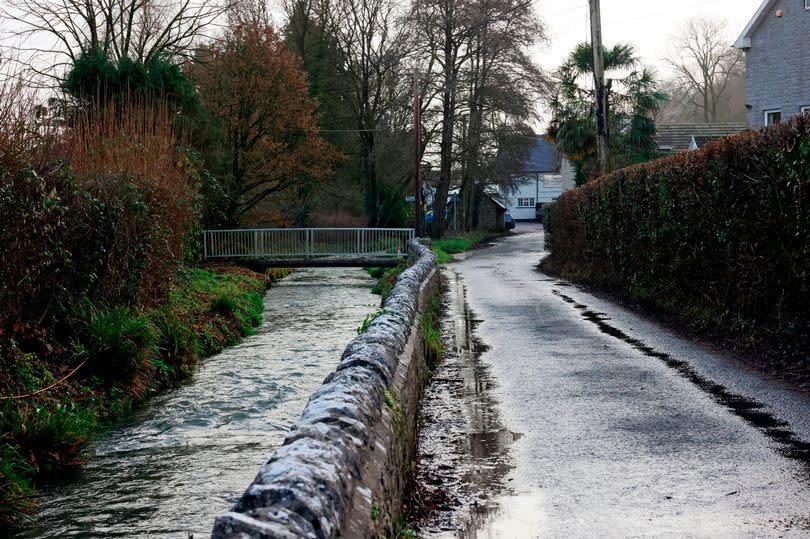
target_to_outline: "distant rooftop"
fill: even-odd
[[[699,148],[709,141],[737,134],[746,130],[748,126],[744,123],[728,123],[724,124],[682,124],[656,125],[656,138],[659,149],[675,153],[689,150],[692,146],[693,138]]]
[[[561,164],[561,160],[559,152],[555,144],[548,141],[545,137],[538,135],[532,148],[529,157],[524,166],[524,172],[529,173],[556,173],[560,172]]]

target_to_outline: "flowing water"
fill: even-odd
[[[207,360],[188,384],[149,400],[126,424],[119,425],[95,444],[91,462],[74,476],[42,488],[37,521],[25,527],[20,537],[208,537],[215,517],[232,506],[299,417],[309,396],[335,368],[342,352],[366,314],[375,310],[380,299],[370,293],[372,280],[359,269],[322,269],[298,271],[270,290],[265,300],[265,321],[252,338]]]

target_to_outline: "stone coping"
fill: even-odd
[[[257,476],[233,508],[216,519],[212,535],[214,539],[255,538],[288,538],[376,537],[392,533],[400,512],[402,492],[407,478],[407,468],[413,456],[417,410],[422,388],[420,373],[424,367],[424,350],[418,315],[425,307],[427,297],[438,290],[438,274],[436,257],[427,246],[415,241],[410,248],[411,266],[400,275],[380,314],[369,325],[368,330],[349,343],[337,368],[311,397],[295,429],[290,432],[272,458],[262,466]]]

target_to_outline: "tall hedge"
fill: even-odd
[[[710,143],[702,149],[617,171],[582,187],[565,193],[550,212],[546,242],[550,254],[543,264],[544,269],[605,287],[637,299],[646,299],[693,322],[755,344],[779,343],[794,357],[807,361],[810,318],[809,272],[810,268],[810,116],[803,116],[761,131],[751,131]]]

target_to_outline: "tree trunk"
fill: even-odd
[[[361,177],[366,193],[365,201],[369,227],[374,227],[378,226],[380,221],[380,185],[376,174],[375,147],[375,139],[373,131],[362,131],[360,134],[360,161]]]
[[[704,119],[704,123],[710,123],[709,95],[708,88],[704,88],[703,93],[703,101]]]
[[[450,2],[444,23],[444,44],[443,51],[444,73],[443,108],[443,118],[440,148],[440,179],[433,205],[433,221],[431,229],[431,237],[439,239],[443,236],[446,228],[445,213],[447,206],[447,199],[452,181],[453,139],[455,122],[456,94],[454,70],[455,66],[455,57],[453,45],[452,4]]]

